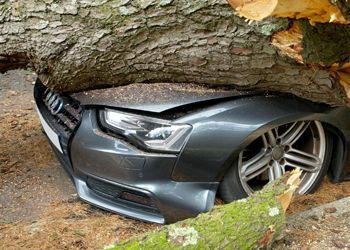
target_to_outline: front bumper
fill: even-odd
[[[38,81],[35,87],[35,98],[39,112],[52,129],[59,135],[63,153],[52,145],[55,152],[60,161],[67,171],[73,181],[79,197],[87,202],[107,210],[130,217],[157,223],[170,223],[196,215],[201,212],[207,211],[213,207],[218,182],[181,182],[175,181],[171,178],[174,166],[178,159],[178,155],[172,154],[148,153],[135,147],[126,141],[104,133],[99,127],[96,108],[79,107],[79,118],[75,123],[75,127],[70,130],[60,128],[62,122],[57,120],[57,115],[52,115],[43,100],[43,94],[46,88]],[[71,105],[72,101],[76,107],[75,99],[66,97],[67,105]]]

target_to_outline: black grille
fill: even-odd
[[[63,151],[62,158],[66,163],[70,165],[69,153],[68,150],[69,144],[73,134],[79,125],[81,121],[82,117],[83,109],[78,101],[74,99],[67,95],[61,95],[52,91],[48,89],[37,79],[34,89],[34,96],[37,106],[38,110],[45,120],[50,126],[59,136],[60,143]],[[53,147],[57,154],[62,154],[59,152]]]
[[[58,129],[60,133],[65,135],[65,137],[69,137],[74,131],[79,124],[81,119],[82,109],[78,102],[68,96],[62,96],[48,89],[44,91],[42,97],[42,101],[46,107],[52,117],[55,121],[51,123]]]

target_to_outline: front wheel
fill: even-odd
[[[321,183],[327,171],[330,161],[332,149],[332,139],[325,131],[320,121],[298,121],[276,127],[261,135],[240,152],[232,167],[225,176],[220,186],[219,191],[222,199],[226,202],[230,202],[237,199],[243,198],[261,189],[267,183],[281,177],[285,172],[298,168],[302,169],[301,183],[297,191],[300,194],[310,193],[316,190]]]

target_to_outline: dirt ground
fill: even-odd
[[[36,113],[32,96],[32,92],[35,75],[27,71],[12,71],[0,76],[0,223],[0,249],[100,249],[105,246],[154,229],[160,226],[141,222],[106,212],[81,202],[77,198],[72,184],[62,168],[55,158],[42,132]],[[349,223],[350,215],[344,215],[344,219],[319,220],[306,224],[302,227],[290,223],[286,229],[285,237],[273,246],[279,249],[309,249],[350,248],[350,237],[340,238],[341,232],[346,231],[350,232]],[[296,198],[287,213],[291,214],[306,210],[314,206],[350,196],[350,183],[332,184],[325,180],[319,191],[314,194]],[[321,242],[329,238],[327,245]]]

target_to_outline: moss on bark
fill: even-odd
[[[148,234],[142,237],[133,238],[126,242],[118,245],[108,247],[108,249],[211,249],[250,249],[265,246],[270,244],[280,235],[285,223],[285,215],[280,203],[276,197],[284,192],[288,187],[280,180],[266,186],[263,190],[246,199],[240,200],[227,205],[217,206],[210,212],[201,214],[198,217],[189,219],[164,227],[159,231]]]
[[[350,28],[348,25],[332,24],[317,24],[313,26],[307,20],[303,20],[299,22],[299,23],[303,33],[303,37],[302,44],[303,48],[302,52],[301,52],[305,63],[310,64],[322,64],[325,66],[330,66],[335,63],[343,64],[350,61]]]

